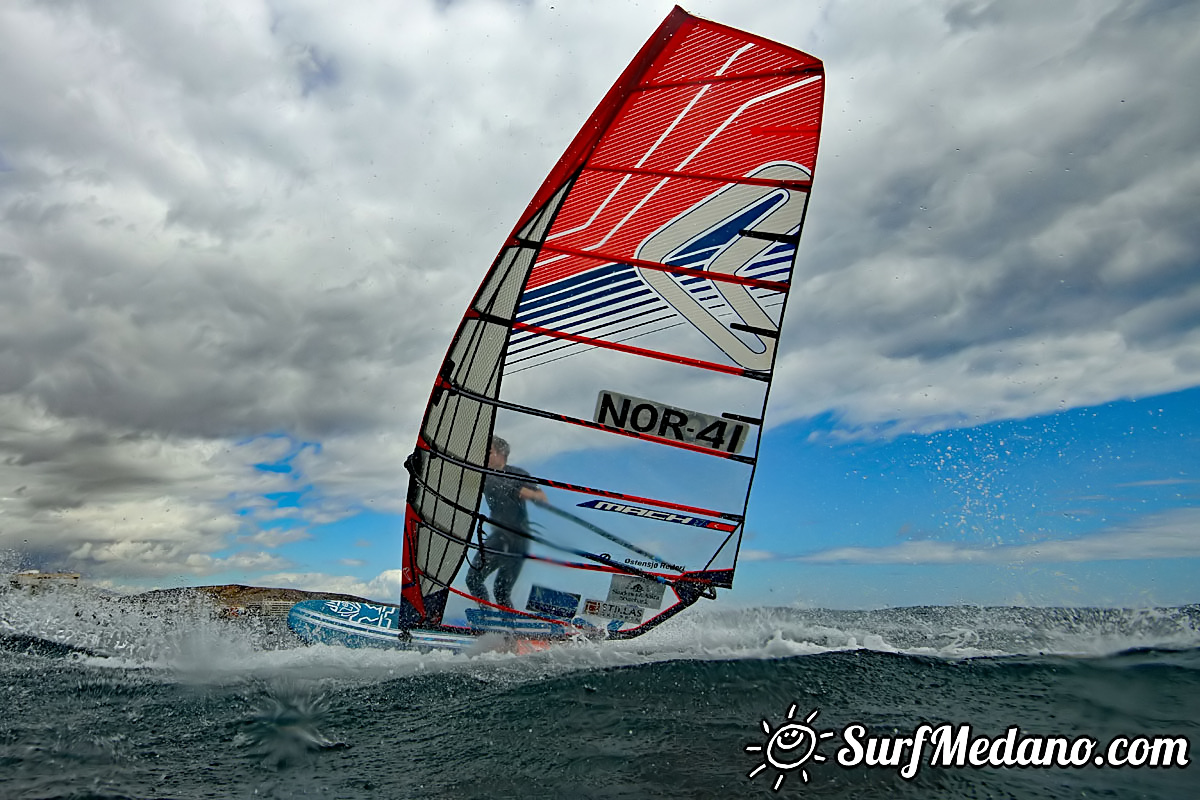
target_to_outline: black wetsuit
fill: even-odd
[[[522,568],[525,555],[528,551],[530,540],[512,531],[529,532],[529,525],[526,501],[519,496],[522,488],[537,488],[531,483],[520,479],[486,475],[484,483],[484,493],[493,525],[483,544],[485,549],[476,554],[466,577],[467,586],[474,595],[484,600],[490,599],[484,581],[493,572],[497,572],[494,585],[497,603],[514,609],[510,592]],[[501,471],[516,476],[528,476],[529,472],[513,466],[505,466]]]

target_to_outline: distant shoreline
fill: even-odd
[[[254,606],[269,602],[288,602],[293,603],[309,599],[332,599],[356,602],[373,602],[364,598],[352,595],[329,592],[318,592],[289,588],[252,586],[237,584],[189,587],[153,590],[126,597],[131,600],[158,601],[174,598],[190,594],[205,596],[217,605],[226,608]]]

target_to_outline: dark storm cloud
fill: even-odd
[[[1195,312],[1200,238],[1192,219],[1200,190],[1196,130],[1200,129],[1200,107],[1178,99],[1200,67],[1196,33],[1200,10],[1195,5],[967,3],[946,7],[896,8],[874,25],[895,23],[893,35],[830,42],[827,126],[808,233],[801,251],[802,281],[785,336],[796,349],[812,348],[820,374],[784,369],[797,388],[795,408],[818,412],[838,393],[848,420],[857,423],[909,417],[917,427],[945,420],[1020,416],[1105,398],[1105,391],[1133,397],[1193,385],[1200,376],[1190,367],[1200,346]],[[840,378],[828,361],[835,352],[840,363],[859,371],[866,365],[894,388],[871,399],[849,371]],[[1095,370],[1106,372],[1105,389],[1097,392]],[[1000,383],[1010,385],[998,403]]]

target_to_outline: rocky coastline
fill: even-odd
[[[154,590],[130,596],[131,600],[159,603],[165,600],[189,598],[207,599],[220,608],[251,608],[284,603],[291,604],[309,599],[334,599],[358,602],[371,602],[364,598],[353,595],[329,592],[318,592],[289,588],[251,586],[238,584],[227,584]]]

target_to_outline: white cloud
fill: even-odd
[[[894,564],[951,564],[962,563],[1023,564],[1045,562],[1077,562],[1200,558],[1200,509],[1183,509],[1147,517],[1127,524],[1071,539],[1050,539],[1019,545],[978,546],[949,541],[921,540],[904,542],[898,545],[878,548],[860,547],[837,548],[795,558],[791,560],[809,563]]]
[[[262,575],[259,580],[262,585],[286,588],[297,588],[309,591],[348,594],[380,602],[389,602],[398,603],[400,599],[400,570],[386,570],[374,578],[366,581],[349,576],[339,576],[322,573],[310,573],[278,572]]]
[[[270,548],[276,548],[285,544],[313,539],[312,534],[303,528],[265,528],[245,537],[241,537],[242,541],[253,543]]]
[[[260,576],[257,580],[258,584],[269,587],[302,589],[308,591],[344,594],[366,597],[368,583],[350,576],[336,576],[320,573],[272,572]]]
[[[775,560],[781,557],[777,554],[767,550],[742,548],[739,552],[738,557],[740,562],[756,561]]]

